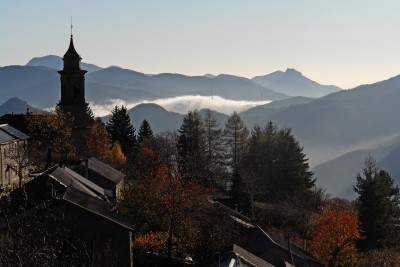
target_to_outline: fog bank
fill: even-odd
[[[272,101],[243,101],[231,100],[216,96],[187,95],[188,96],[182,96],[152,100],[150,101],[144,100],[137,102],[130,102],[120,99],[111,99],[107,104],[98,104],[93,102],[89,103],[92,110],[95,116],[105,116],[111,113],[111,111],[116,105],[119,106],[124,105],[128,110],[142,103],[154,103],[161,106],[169,111],[185,114],[190,110],[207,108],[213,110],[229,115],[233,114],[233,111],[240,112],[244,111],[256,106],[266,104]]]

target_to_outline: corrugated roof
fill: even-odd
[[[55,170],[48,174],[49,176],[50,177],[56,180],[62,184],[66,187],[74,187],[79,190],[89,195],[94,197],[98,197],[98,194],[95,193],[91,190],[85,185],[81,182],[74,178],[73,176],[63,169],[59,167],[58,166]]]
[[[273,267],[275,266],[271,264],[253,254],[246,250],[235,244],[233,246],[233,252],[238,256],[244,259],[255,266],[260,267]]]
[[[284,250],[288,250],[287,242],[277,237],[267,233],[261,228],[258,226],[250,232],[248,236],[249,244],[252,250],[257,254],[262,252],[268,247],[272,245],[280,247]],[[310,255],[303,251],[291,245],[291,250],[292,254],[304,259],[306,262],[317,264],[315,265],[321,266],[319,262]]]
[[[67,172],[80,182],[84,184],[84,185],[88,187],[96,193],[101,196],[104,196],[105,194],[105,190],[101,187],[92,182],[79,174],[66,167],[64,167],[64,170]]]
[[[100,199],[90,196],[79,190],[73,187],[69,187],[64,193],[61,197],[62,199],[96,214],[104,218],[120,225],[126,228],[133,230],[133,225],[129,221],[122,217],[110,209],[114,206]]]
[[[88,159],[88,168],[93,171],[104,177],[117,184],[126,176],[122,173],[113,168],[109,165],[98,160],[92,157]],[[82,165],[85,166],[85,164],[83,161]]]
[[[29,137],[29,136],[13,127],[7,124],[1,124],[0,127],[1,130],[12,136],[17,139],[24,140],[28,139]]]
[[[3,131],[0,131],[0,143],[6,143],[14,140],[18,140],[17,139]]]

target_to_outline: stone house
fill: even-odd
[[[22,183],[23,183],[26,177],[28,172],[27,168],[28,162],[28,142],[29,136],[14,128],[7,124],[0,124],[0,190],[0,194],[8,192],[18,187]]]

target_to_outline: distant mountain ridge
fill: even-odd
[[[261,85],[279,92],[292,96],[320,97],[324,96],[331,93],[336,92],[342,90],[339,87],[330,85],[322,85],[308,78],[303,76],[301,72],[297,71],[298,70],[288,68],[285,72],[279,71],[274,72],[263,76],[257,76],[251,79]]]
[[[315,172],[320,184],[326,184],[337,179],[338,168],[345,169],[343,165],[337,162],[344,162],[339,158],[346,156],[353,169],[358,167],[360,172],[365,157],[370,153],[376,159],[380,166],[385,167],[388,172],[393,174],[396,184],[400,184],[400,175],[398,164],[390,161],[388,154],[391,148],[400,146],[400,139],[396,139],[400,132],[400,122],[394,115],[400,113],[400,75],[374,84],[360,86],[354,89],[340,91],[312,101],[308,104],[291,106],[279,113],[272,115],[270,119],[282,127],[291,127],[295,136],[299,139],[304,148],[312,166],[315,167]],[[338,195],[355,197],[351,189],[355,182],[354,170],[350,172],[344,177],[340,177],[340,183],[334,188],[328,188],[328,192]],[[354,155],[361,157],[356,160]],[[386,151],[382,150],[386,146]],[[396,153],[391,155],[400,155]]]
[[[87,75],[87,80],[103,84],[117,86],[123,88],[146,91],[160,98],[173,97],[185,95],[203,95],[208,96],[217,95],[227,99],[240,100],[272,100],[288,98],[288,96],[270,89],[263,87],[256,83],[248,79],[240,77],[228,75],[221,75],[211,78],[200,76],[188,76],[180,74],[164,73],[153,75],[148,75],[136,71],[114,67],[110,67]]]
[[[115,67],[102,68],[92,64],[82,63],[82,68],[90,71],[86,76],[87,102],[105,103],[107,99],[123,99],[127,101],[153,100],[159,98],[164,98],[187,95],[219,96],[223,98],[235,100],[266,100],[271,101],[289,98],[288,95],[260,84],[256,78],[250,79],[227,74],[215,75],[207,74],[203,76],[188,76],[180,74],[166,73],[151,75],[131,70]],[[26,66],[9,66],[0,68],[0,102],[15,96],[27,99],[34,105],[43,108],[49,108],[57,103],[60,97],[59,86],[59,75],[55,70],[62,69],[62,58],[54,55],[34,58],[28,62]]]
[[[154,75],[149,75],[138,72],[117,67],[106,68],[86,74],[86,101],[103,104],[107,103],[111,99],[121,99],[132,102],[143,100],[153,100],[159,98],[166,98],[187,95],[219,96],[225,98],[235,100],[274,100],[288,98],[289,96],[263,87],[249,79],[233,76],[221,75],[214,78],[210,78],[199,76],[187,76],[179,74],[171,74],[167,73]],[[0,102],[3,102],[12,97],[18,97],[28,99],[32,105],[42,108],[49,108],[54,107],[60,98],[60,80],[59,75],[55,69],[41,66],[9,66],[5,67],[0,67]]]
[[[314,100],[314,98],[304,97],[292,97],[287,99],[279,100],[263,105],[257,106],[246,111],[240,113],[240,115],[246,124],[248,128],[252,128],[255,124],[262,125],[271,120],[274,115],[285,110],[291,106],[307,104]]]
[[[62,57],[57,56],[53,55],[49,55],[41,57],[36,57],[30,60],[26,65],[27,66],[42,66],[58,70],[61,70],[63,67],[63,62]],[[91,72],[97,71],[102,69],[102,68],[93,64],[90,64],[82,62],[82,68],[90,73]]]
[[[38,112],[43,111],[30,105],[25,101],[16,97],[12,98],[0,105],[0,116],[4,115],[5,114],[25,114],[28,112]]]

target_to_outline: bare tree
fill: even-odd
[[[7,168],[9,168],[13,170],[18,176],[19,181],[19,185],[21,188],[26,168],[31,165],[31,163],[29,159],[29,148],[28,141],[26,140],[19,140],[10,144],[10,146],[8,150],[6,150],[5,155]]]

